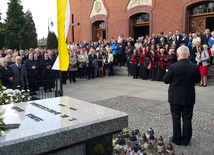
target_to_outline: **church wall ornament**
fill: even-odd
[[[127,5],[127,10],[129,10],[137,6],[141,6],[145,5],[148,6],[152,6],[152,0],[130,0],[128,6]]]
[[[91,18],[97,15],[107,15],[107,11],[104,5],[102,0],[95,0],[93,6],[90,16],[90,18]]]

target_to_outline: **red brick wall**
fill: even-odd
[[[117,38],[118,34],[122,34],[126,37],[128,37],[130,32],[129,31],[130,27],[129,22],[129,17],[137,13],[150,13],[150,35],[153,33],[158,33],[162,31],[168,34],[169,29],[174,32],[177,28],[181,31],[188,31],[188,20],[186,12],[186,8],[190,5],[207,1],[207,0],[165,0],[153,0],[152,6],[140,6],[130,9],[132,10],[127,11],[127,6],[130,0],[117,0],[119,1],[111,0],[103,0],[104,5],[107,11],[107,16],[96,16],[90,19],[90,15],[93,5],[93,0],[70,0],[71,6],[71,11],[74,15],[74,22],[79,22],[80,24],[79,26],[75,26],[74,30],[75,41],[84,41],[84,40],[88,41],[92,39],[92,26],[93,22],[100,20],[104,20],[106,23],[106,29],[107,39],[110,39],[112,37]],[[70,30],[68,41],[71,41],[71,28]]]

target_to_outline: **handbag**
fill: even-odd
[[[210,55],[208,60],[206,60],[208,64],[209,63],[210,64],[212,62],[210,57]],[[204,55],[206,58],[205,52]]]

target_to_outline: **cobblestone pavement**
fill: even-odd
[[[115,77],[101,78],[97,78],[93,80],[89,80],[83,81],[77,80],[77,83],[64,85],[64,95],[76,98],[125,112],[129,115],[129,130],[139,129],[142,133],[146,132],[149,127],[152,127],[154,129],[156,137],[162,136],[167,144],[168,140],[172,133],[172,127],[171,116],[169,108],[169,104],[167,102],[167,92],[168,86],[161,82],[156,82],[148,80],[134,79],[130,77],[124,76],[113,76]],[[196,86],[196,102],[194,110],[193,119],[193,134],[192,139],[190,145],[186,147],[182,146],[178,146],[174,145],[176,153],[178,155],[182,152],[186,155],[213,155],[214,149],[213,145],[214,141],[214,118],[213,120],[214,112],[214,97],[213,92],[214,84],[210,84],[205,88]]]

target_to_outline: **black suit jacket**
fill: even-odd
[[[21,84],[21,85],[24,89],[28,84],[28,82],[26,70],[24,65],[22,63],[20,66],[20,73],[19,70],[16,64],[13,64],[9,66],[12,71],[13,75],[13,89],[17,89],[17,86]]]
[[[97,55],[95,53],[93,57],[91,54],[88,56],[89,65],[90,67],[94,66],[92,65],[95,59],[97,59]]]
[[[166,84],[170,84],[168,91],[168,101],[170,104],[177,105],[194,105],[195,101],[195,83],[199,83],[200,81],[200,77],[199,66],[190,62],[188,59],[182,59],[177,62],[178,63],[173,64],[169,67],[169,71],[165,75],[163,78],[163,80]]]
[[[176,41],[178,46],[180,46],[180,44],[182,40],[183,36],[182,38],[182,35],[179,35],[179,39],[177,35],[176,34]]]
[[[0,79],[1,79],[4,86],[11,89],[13,84],[13,81],[10,81],[9,78],[12,77],[13,77],[13,75],[12,71],[8,66],[6,70],[4,67],[0,66]]]
[[[210,33],[207,37],[204,33],[201,37],[201,45],[206,44],[208,45],[208,41],[211,36],[211,35]]]

